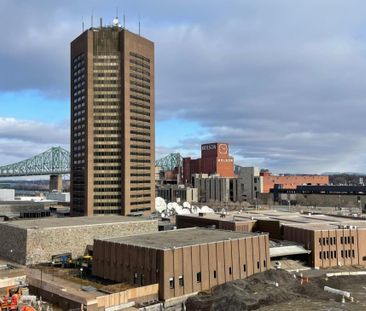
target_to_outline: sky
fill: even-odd
[[[125,11],[127,29],[137,32],[139,16],[141,21],[141,34],[155,42],[156,68],[156,158],[178,151],[184,156],[199,156],[200,144],[217,141],[230,143],[230,151],[238,165],[265,167],[276,173],[366,172],[366,16],[366,2],[359,0],[223,0],[134,0],[116,1],[46,0],[40,1],[0,0],[0,165],[18,161],[39,153],[54,145],[69,149],[70,101],[69,83],[69,43],[81,33],[82,19],[89,28],[92,13],[96,26],[102,16],[104,24],[110,24],[118,9],[120,19]]]

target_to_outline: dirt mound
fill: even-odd
[[[327,300],[336,298],[331,294],[324,292],[322,282],[310,282],[307,284],[301,285],[298,279],[294,279],[293,275],[284,270],[267,270],[269,271],[254,275],[246,279],[238,280],[226,283],[213,288],[211,293],[202,293],[196,296],[189,298],[186,303],[187,310],[209,311],[210,310],[225,311],[248,310],[255,310],[263,306],[275,304],[295,299],[298,297],[310,297],[313,299],[323,299]],[[274,285],[278,282],[278,286]]]

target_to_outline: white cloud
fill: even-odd
[[[333,170],[366,171],[364,114],[366,116],[366,38],[364,13],[366,6],[365,1],[317,0],[298,1],[288,0],[238,0],[225,3],[217,0],[205,1],[146,1],[124,2],[128,25],[135,31],[139,12],[143,16],[142,33],[156,42],[156,106],[158,119],[180,118],[196,122],[207,131],[204,139],[228,141],[239,160],[249,164],[251,160],[276,171],[320,172]],[[0,36],[3,40],[0,46],[0,90],[39,89],[46,94],[68,97],[69,76],[69,42],[80,33],[81,16],[85,17],[86,25],[93,7],[96,21],[101,14],[106,19],[114,16],[114,9],[107,12],[105,7],[116,7],[112,1],[63,1],[58,4],[41,1],[26,2],[5,0],[0,3]],[[48,143],[52,142],[34,132],[30,134],[19,125],[13,134],[2,128],[0,122],[0,134],[10,140]],[[202,142],[202,135],[177,142],[177,149],[190,154]],[[68,134],[50,136],[54,143],[61,142]],[[30,128],[43,128],[38,124],[22,124]],[[13,16],[20,16],[15,22]],[[178,133],[172,133],[173,140]]]
[[[18,120],[14,118],[0,118],[0,152],[1,156],[0,165],[9,164],[23,160],[40,153],[54,146],[60,146],[68,150],[69,150],[69,128],[62,124],[49,124],[25,120]]]

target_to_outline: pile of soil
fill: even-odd
[[[288,301],[301,297],[323,300],[335,300],[340,298],[323,290],[324,285],[330,286],[330,284],[325,284],[325,281],[321,279],[312,279],[306,284],[301,285],[299,279],[295,279],[293,275],[284,270],[276,270],[272,269],[265,272],[254,275],[248,278],[230,282],[214,287],[211,292],[201,293],[196,296],[190,297],[186,302],[186,306],[187,310],[209,311],[210,310],[225,311],[248,310],[255,310],[261,307]],[[277,287],[274,283],[279,283]]]

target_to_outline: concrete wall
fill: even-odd
[[[51,262],[52,255],[60,254],[68,252],[71,252],[73,257],[78,257],[84,255],[86,250],[87,245],[93,245],[94,239],[101,238],[117,237],[119,236],[143,233],[154,232],[158,231],[158,225],[156,220],[150,220],[146,221],[135,221],[123,222],[116,224],[103,224],[75,227],[40,228],[36,229],[22,229],[11,226],[4,223],[0,223],[0,242],[1,256],[5,258],[21,264],[35,264],[43,262]]]

